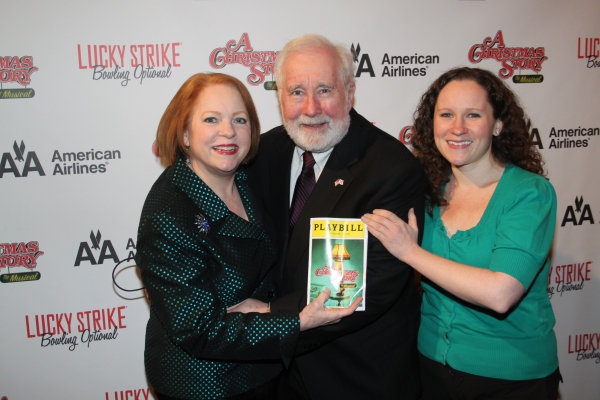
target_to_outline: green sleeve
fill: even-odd
[[[492,259],[490,267],[492,271],[503,272],[517,279],[527,290],[545,263],[553,240],[556,217],[556,194],[551,184],[542,177],[536,176],[522,180],[512,187],[505,197],[506,204],[502,208],[498,220],[496,241],[494,245]]]

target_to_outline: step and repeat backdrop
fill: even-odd
[[[247,84],[256,103],[264,131],[281,123],[273,81],[273,66],[279,50],[290,39],[308,33],[320,33],[354,51],[357,82],[355,109],[388,133],[410,147],[412,115],[422,93],[435,78],[449,68],[462,65],[481,67],[497,73],[519,96],[533,123],[531,133],[546,161],[548,176],[558,194],[558,214],[547,287],[556,315],[560,366],[564,381],[559,390],[564,400],[600,398],[600,185],[598,156],[600,152],[600,3],[596,0],[550,1],[482,0],[271,1],[212,0],[57,2],[22,0],[3,3],[0,30],[0,392],[1,400],[62,399],[105,400],[152,399],[143,366],[144,336],[149,307],[142,293],[123,291],[114,285],[112,275],[123,289],[140,288],[141,282],[131,257],[136,253],[137,226],[144,198],[162,169],[153,149],[156,128],[162,113],[181,84],[195,72],[216,71],[234,75]]]

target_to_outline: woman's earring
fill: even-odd
[[[495,130],[494,134],[495,136],[499,136],[502,130],[503,126],[503,125],[502,121],[498,120],[497,119],[495,126]]]

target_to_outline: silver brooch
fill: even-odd
[[[193,223],[198,226],[198,228],[201,233],[208,234],[210,229],[210,224],[209,226],[208,218],[201,214],[199,214],[195,216],[196,221]]]

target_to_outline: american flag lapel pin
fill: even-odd
[[[340,179],[339,179],[335,181],[334,184],[335,186],[342,185],[344,184],[344,180]]]

